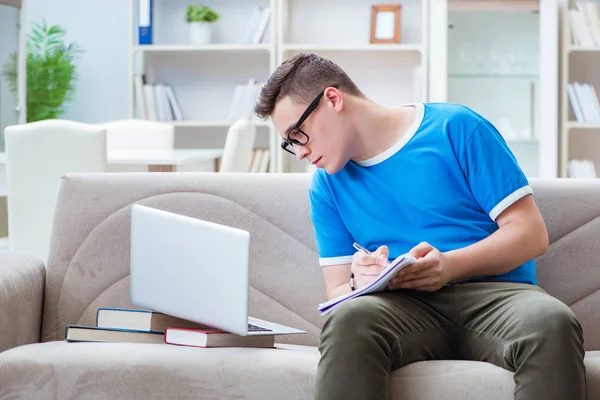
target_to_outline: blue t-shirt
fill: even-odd
[[[516,201],[533,192],[525,176],[501,135],[490,122],[465,106],[442,103],[415,104],[417,117],[410,129],[396,144],[381,154],[360,162],[349,161],[337,174],[330,175],[320,169],[314,173],[310,189],[311,214],[321,266],[352,263],[354,240],[372,251],[382,245],[388,245],[390,260],[406,252],[424,240],[442,252],[466,247],[487,237],[499,228],[495,220],[500,213]],[[506,274],[480,278],[536,284],[535,261],[531,260]]]

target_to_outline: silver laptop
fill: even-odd
[[[262,320],[248,316],[249,278],[249,253],[250,235],[247,231],[157,209],[134,204],[131,210],[131,229],[130,292],[133,305],[167,314],[241,335],[298,334],[304,331]]]

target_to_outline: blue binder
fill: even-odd
[[[153,0],[138,0],[138,41],[139,45],[151,45],[153,41],[152,35],[153,9]]]

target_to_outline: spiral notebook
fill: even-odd
[[[363,295],[384,290],[388,283],[396,274],[400,270],[416,261],[414,257],[408,254],[404,254],[395,259],[379,274],[377,278],[368,284],[356,290],[335,298],[324,303],[319,304],[318,309],[321,315],[327,314],[329,312],[335,307],[347,300]]]

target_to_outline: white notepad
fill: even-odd
[[[379,274],[377,278],[368,284],[356,290],[335,298],[324,303],[319,304],[318,309],[321,315],[327,314],[329,312],[336,306],[349,299],[362,295],[379,291],[383,291],[389,282],[396,274],[400,270],[416,261],[415,257],[405,254],[398,257],[388,264],[386,268]]]

